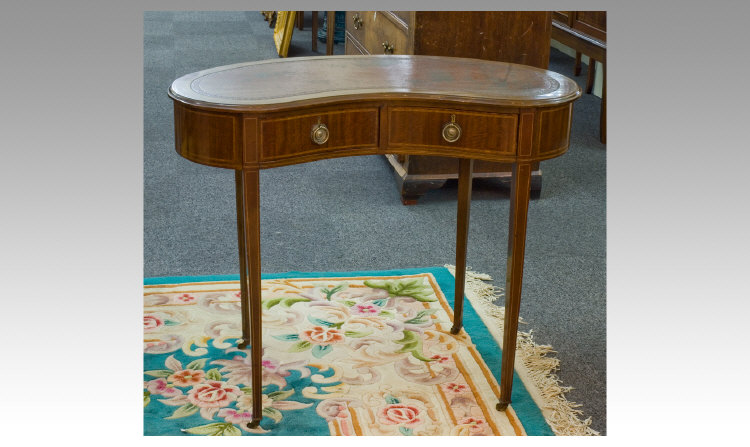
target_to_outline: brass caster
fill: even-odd
[[[252,421],[247,424],[247,427],[251,429],[257,428],[259,425],[262,419],[263,418],[253,418]]]

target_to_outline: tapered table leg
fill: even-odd
[[[506,282],[506,295],[504,329],[502,355],[500,393],[500,400],[497,406],[497,410],[505,410],[510,403],[514,371],[514,365],[522,284],[525,245],[528,210],[530,196],[531,170],[531,163],[515,163],[512,168],[509,237]]]
[[[335,22],[335,11],[327,11],[327,26],[326,55],[333,55],[334,47]]]
[[[473,159],[459,159],[458,190],[456,249],[456,262],[454,310],[454,318],[453,325],[450,332],[457,335],[462,326],[463,305],[465,282],[467,243],[470,212],[470,206],[472,187],[472,181]]]
[[[244,188],[243,175],[241,170],[235,170],[236,208],[237,215],[238,243],[240,274],[241,299],[242,337],[238,344],[238,349],[246,349],[250,341],[250,328],[247,268],[247,254],[245,240],[245,223],[243,199],[244,193]]]
[[[244,222],[244,230],[247,259],[247,279],[248,301],[242,303],[250,306],[243,306],[243,315],[248,315],[250,323],[251,367],[252,409],[253,420],[248,425],[252,428],[257,427],[262,418],[262,356],[263,352],[262,339],[261,288],[260,249],[260,205],[259,170],[242,170]]]

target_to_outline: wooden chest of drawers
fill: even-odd
[[[405,54],[465,57],[516,63],[543,68],[548,68],[550,46],[551,12],[471,12],[449,11],[346,11],[346,54],[354,55]],[[442,186],[447,180],[458,176],[458,161],[451,158],[416,155],[396,155],[388,154],[387,158],[394,170],[404,204],[414,204],[428,190]],[[474,166],[474,176],[507,180],[510,175],[510,164],[477,161]],[[541,190],[541,171],[536,163],[532,177],[532,197],[538,197]],[[412,131],[419,132],[422,121],[391,125],[411,126]],[[507,127],[508,121],[499,121],[499,125]]]

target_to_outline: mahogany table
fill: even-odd
[[[241,287],[242,338],[239,348],[251,347],[253,406],[251,428],[259,425],[261,418],[262,365],[259,170],[329,158],[375,154],[412,154],[456,157],[460,159],[456,247],[455,299],[452,334],[461,331],[473,159],[512,163],[509,234],[506,283],[506,303],[498,410],[505,410],[510,402],[521,291],[532,163],[559,156],[568,149],[573,103],[582,93],[576,82],[551,71],[516,64],[450,57],[393,55],[308,57],[235,64],[192,73],[174,81],[168,93],[174,102],[176,151],[195,163],[235,170],[238,235]]]

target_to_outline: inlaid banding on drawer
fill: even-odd
[[[485,151],[495,154],[506,154],[511,155],[516,154],[518,118],[516,114],[502,114],[445,110],[439,109],[397,107],[389,110],[388,124],[389,146],[428,147],[447,147]],[[456,142],[449,142],[444,139],[442,131],[445,125],[452,122],[455,115],[455,122],[461,129],[460,136]]]
[[[339,149],[374,148],[378,147],[379,108],[367,108],[365,109],[352,109],[340,111],[326,111],[319,113],[307,113],[279,119],[266,119],[261,122],[261,162],[288,158],[323,151],[330,151]],[[311,136],[312,128],[319,123],[324,124],[328,131],[328,140],[322,144],[315,143]]]
[[[234,115],[195,110],[178,103],[174,103],[176,150],[184,157],[192,161],[207,165],[220,167],[235,168],[240,165],[241,161],[237,120]]]

